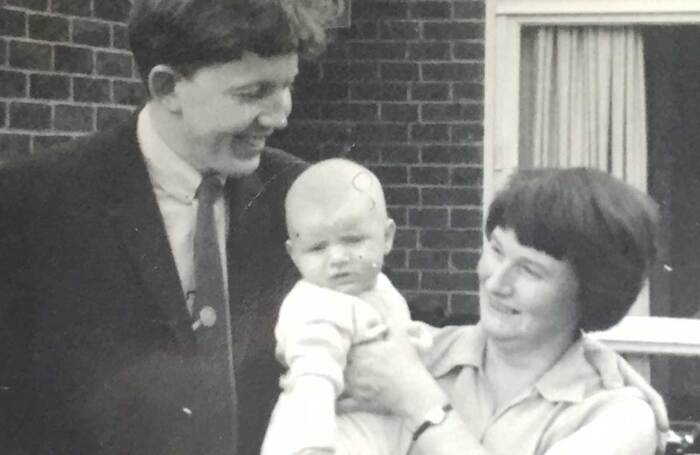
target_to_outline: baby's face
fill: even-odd
[[[317,207],[300,210],[288,216],[290,237],[287,243],[289,253],[304,279],[317,285],[353,295],[357,295],[372,288],[381,269],[384,257],[391,249],[395,228],[394,222],[365,204],[346,204],[342,208],[324,209]]]

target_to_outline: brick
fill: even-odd
[[[453,86],[453,97],[454,101],[467,100],[483,100],[484,96],[484,89],[483,84],[479,83],[455,83]]]
[[[450,261],[450,265],[456,269],[464,271],[475,271],[480,257],[480,253],[475,251],[455,251],[451,253]]]
[[[322,68],[323,76],[324,80],[333,81],[360,81],[375,80],[379,79],[379,65],[376,63],[352,62],[348,63],[344,62],[341,63],[335,62],[323,63]]]
[[[141,82],[121,81],[117,80],[113,82],[113,99],[115,103],[127,105],[138,105],[142,103],[146,100],[146,90]]]
[[[121,24],[111,24],[112,30],[112,39],[111,43],[112,47],[125,50],[129,50],[129,45],[128,28]]]
[[[427,22],[423,23],[423,37],[427,40],[453,40],[476,39],[484,39],[484,28],[483,24],[479,23],[455,21],[448,22]]]
[[[93,72],[93,51],[88,48],[77,47],[57,45],[54,49],[55,55],[55,66],[56,70],[64,72],[89,74]]]
[[[331,120],[365,121],[375,120],[379,120],[378,105],[375,103],[330,103],[322,105],[321,110],[322,119]]]
[[[410,139],[419,142],[449,142],[449,130],[448,125],[440,124],[415,124],[410,126]]]
[[[418,108],[416,105],[412,105],[400,103],[383,103],[380,108],[380,119],[385,121],[408,122],[416,121],[418,118]]]
[[[431,19],[442,18],[446,19],[451,17],[451,7],[450,2],[442,1],[421,1],[410,4],[409,9],[409,16],[413,18],[426,19]]]
[[[55,105],[54,126],[57,130],[68,131],[83,131],[88,132],[94,130],[94,107],[66,105]]]
[[[21,98],[26,97],[27,89],[27,76],[23,73],[14,71],[0,70],[0,97]]]
[[[380,31],[380,38],[384,40],[414,40],[420,38],[420,27],[418,23],[414,21],[386,21],[381,22]]]
[[[453,185],[468,186],[481,186],[482,184],[483,169],[480,167],[460,167],[451,167],[451,182]]]
[[[466,289],[474,292],[456,293],[450,294],[450,300],[447,313],[445,316],[445,324],[450,325],[471,325],[477,323],[479,319],[479,295],[475,291],[478,289]]]
[[[410,310],[412,319],[425,322],[439,328],[444,322],[448,304],[448,295],[444,293],[438,293],[434,292],[430,293],[424,292],[414,293],[405,294]]]
[[[51,45],[32,42],[24,42],[10,41],[9,58],[10,65],[19,68],[43,70],[47,70],[51,69]]]
[[[432,101],[445,101],[450,99],[450,87],[449,83],[416,83],[411,85],[409,91],[411,100]]]
[[[409,43],[408,48],[408,59],[419,61],[443,61],[450,60],[451,56],[450,44],[446,41],[435,41],[433,42],[423,42]]]
[[[288,142],[290,143],[299,142],[303,143],[312,140],[314,145],[320,142],[349,143],[355,142],[352,136],[352,128],[350,124],[336,123],[305,122],[299,121],[294,126],[281,131],[277,131],[275,135],[282,142]]]
[[[468,187],[436,187],[432,188],[421,188],[422,203],[426,206],[463,206],[467,205],[476,206],[480,206],[482,202],[482,195],[480,189]]]
[[[478,279],[476,273],[470,272],[438,272],[428,271],[422,273],[421,282],[421,288],[429,290],[455,291],[460,290],[472,290],[478,287]]]
[[[4,3],[7,6],[15,6],[34,10],[43,11],[48,10],[48,0],[5,0]]]
[[[75,19],[73,22],[72,39],[74,43],[94,46],[109,47],[111,39],[110,25],[106,23],[83,19]]]
[[[132,109],[100,107],[97,110],[97,121],[96,130],[105,130],[117,124],[119,124],[129,120],[132,114]]]
[[[419,66],[415,63],[380,63],[380,71],[381,79],[385,81],[395,80],[402,81],[414,81],[419,80]]]
[[[390,146],[387,145],[383,146],[381,152],[383,162],[396,163],[417,163],[420,158],[420,152],[418,147],[414,145],[402,145]]]
[[[88,102],[110,102],[110,81],[107,79],[101,79],[81,77],[73,77],[73,96],[75,101]]]
[[[423,80],[428,81],[456,81],[461,82],[466,80],[471,81],[483,81],[483,63],[422,63],[421,66]]]
[[[410,183],[422,185],[446,185],[449,181],[449,168],[445,166],[412,166],[410,169]]]
[[[425,208],[421,209],[411,209],[409,212],[409,226],[417,227],[436,228],[446,228],[448,225],[448,210],[444,208]]]
[[[451,209],[450,218],[450,226],[454,228],[481,228],[483,222],[481,209],[459,209],[455,208]]]
[[[64,41],[64,42],[69,40],[69,20],[63,17],[44,15],[34,14],[29,17],[29,35],[31,38],[56,42]]]
[[[67,76],[36,74],[32,74],[30,77],[30,98],[49,99],[68,99],[70,96],[70,80]]]
[[[404,184],[408,182],[408,172],[406,166],[388,165],[375,166],[370,166],[371,172],[372,170],[382,183],[382,185],[397,184]]]
[[[51,107],[47,105],[38,103],[32,103],[14,102],[10,104],[10,111],[9,124],[11,128],[35,130],[49,129],[51,125]]]
[[[1,37],[0,38],[0,65],[5,65],[7,61],[8,52],[7,47],[7,43],[5,39]]]
[[[0,162],[9,160],[13,160],[30,154],[30,135],[19,134],[0,132]]]
[[[407,226],[408,210],[404,207],[395,206],[387,208],[388,213],[390,217],[394,220],[397,226],[403,226],[403,227]]]
[[[348,59],[367,60],[404,60],[407,56],[407,45],[402,42],[352,42],[348,44]]]
[[[421,151],[421,156],[422,162],[427,163],[454,164],[480,164],[481,160],[481,148],[462,145],[458,146],[446,145],[438,145],[436,146],[425,146]]]
[[[391,278],[392,282],[398,289],[407,290],[418,290],[419,276],[418,272],[412,271],[391,271]]]
[[[72,136],[64,135],[38,135],[32,137],[32,149],[34,154],[41,154],[50,152],[52,148],[58,145],[66,142],[72,139]]]
[[[485,13],[484,2],[474,1],[470,1],[466,2],[454,2],[453,6],[454,10],[454,18],[459,19],[479,19],[483,20],[485,17]]]
[[[52,0],[51,5],[51,11],[74,16],[91,16],[92,13],[91,8],[91,0]]]
[[[385,190],[387,202],[390,205],[416,205],[419,201],[419,193],[417,188],[408,186],[387,186]]]
[[[407,263],[407,254],[406,250],[397,249],[393,249],[385,258],[384,262],[385,266],[391,269],[401,268],[405,268]]]
[[[410,252],[409,257],[409,266],[410,268],[423,270],[445,269],[449,266],[449,254],[447,251],[431,250],[415,250]]]
[[[483,138],[483,127],[481,123],[470,123],[472,124],[452,125],[450,126],[451,134],[452,143],[475,142],[481,142]]]
[[[291,119],[312,120],[322,120],[324,119],[321,113],[321,104],[316,103],[294,102],[292,113],[290,117]]]
[[[452,57],[456,59],[477,60],[483,60],[485,55],[484,44],[481,42],[454,42],[452,48]]]
[[[375,39],[379,38],[379,28],[378,23],[374,20],[353,20],[349,29],[344,29],[342,32],[342,42],[353,39]]]
[[[324,53],[324,59],[330,60],[334,60],[343,61],[347,60],[347,52],[345,42],[331,41],[328,45]]]
[[[325,101],[335,101],[348,99],[349,94],[349,88],[347,84],[341,83],[334,83],[330,82],[326,83],[307,83],[304,79],[296,84],[293,95],[295,100],[314,101],[322,100]]]
[[[354,143],[341,145],[337,144],[329,145],[329,151],[332,146],[333,155],[326,154],[325,157],[335,156],[336,157],[344,157],[365,164],[375,163],[379,162],[379,151],[376,147],[359,144],[352,142]]]
[[[359,20],[400,19],[404,19],[408,17],[408,5],[404,2],[385,1],[386,2],[364,2],[361,8],[357,3],[353,9],[352,7],[352,21]]]
[[[132,77],[132,58],[130,54],[104,51],[98,51],[96,58],[96,67],[97,73],[101,75],[125,77]]]
[[[312,81],[316,82],[321,79],[321,69],[319,63],[315,61],[305,60],[301,60],[299,63],[299,76],[296,80],[297,85],[301,85],[300,82],[307,83]]]
[[[446,249],[464,249],[474,245],[480,243],[482,238],[480,230],[462,230],[440,229],[427,229],[420,232],[420,245],[425,248]]]
[[[350,88],[350,99],[355,100],[397,101],[403,101],[407,99],[407,85],[400,83],[367,83],[363,84],[352,84]]]
[[[119,22],[125,22],[128,17],[130,6],[130,0],[94,0],[94,12],[96,17],[107,20]]]
[[[417,244],[417,231],[413,229],[399,228],[396,232],[394,242],[394,248],[415,248]]]
[[[483,108],[481,104],[471,103],[426,103],[421,106],[421,116],[422,120],[427,122],[434,121],[470,121],[481,120],[483,115]]]
[[[1,29],[4,36],[22,37],[26,36],[26,22],[27,20],[25,12],[21,11],[2,8],[0,16],[0,31]]]
[[[357,123],[352,125],[352,137],[359,141],[364,141],[377,143],[386,142],[406,142],[408,138],[408,129],[405,125],[389,123],[375,123],[367,124]]]
[[[5,127],[7,118],[6,109],[8,104],[4,102],[0,102],[0,127]]]

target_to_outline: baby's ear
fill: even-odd
[[[384,242],[385,240],[384,249],[384,253],[387,254],[392,250],[396,229],[396,225],[393,219],[387,218],[385,225]]]

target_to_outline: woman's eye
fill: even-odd
[[[538,279],[542,277],[541,273],[533,267],[530,266],[525,264],[521,264],[519,267],[523,272],[532,277]]]

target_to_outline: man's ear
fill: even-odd
[[[175,86],[179,76],[177,72],[169,65],[160,64],[153,67],[149,73],[148,78],[148,88],[152,99],[162,104],[167,109],[172,112],[179,112],[180,108],[178,99],[175,92]]]
[[[387,218],[385,223],[384,244],[384,254],[388,254],[392,250],[396,229],[396,225],[393,219]]]

